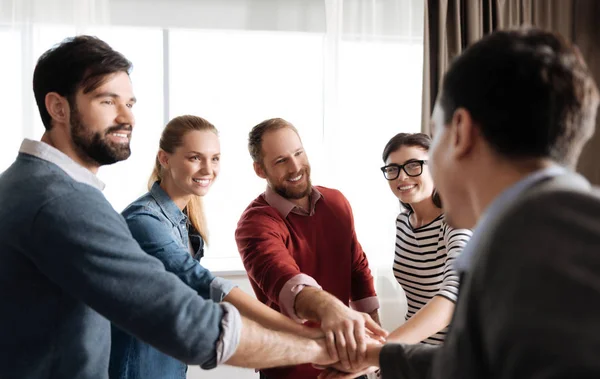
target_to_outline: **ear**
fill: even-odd
[[[170,158],[168,153],[161,149],[159,149],[157,157],[161,165],[164,169],[168,169],[169,162],[169,158]]]
[[[254,170],[257,176],[258,176],[261,178],[266,179],[266,175],[262,166],[262,165],[257,162],[254,162],[253,165]]]
[[[476,140],[476,136],[478,132],[470,113],[464,108],[458,108],[454,113],[449,127],[451,131],[451,142],[453,146],[453,155],[458,159],[463,158],[470,154],[474,147]]]
[[[62,96],[55,92],[48,92],[45,97],[45,106],[53,121],[64,124],[68,124],[70,116],[70,107],[68,102],[66,98]]]

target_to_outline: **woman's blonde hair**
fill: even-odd
[[[214,125],[201,117],[190,115],[185,115],[176,117],[169,121],[163,131],[160,139],[159,148],[164,151],[171,154],[180,146],[183,144],[183,139],[188,132],[195,131],[210,131],[218,135],[218,132]],[[192,226],[202,237],[207,244],[208,241],[208,233],[205,215],[203,210],[202,197],[194,195],[184,210]],[[157,152],[154,168],[148,182],[149,190],[155,182],[163,180],[163,169],[158,157]]]

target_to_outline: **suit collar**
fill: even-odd
[[[472,237],[465,247],[463,251],[456,260],[456,269],[460,272],[465,272],[469,270],[474,256],[477,252],[482,237],[490,227],[490,224],[501,215],[504,211],[512,206],[525,195],[531,191],[538,190],[541,185],[547,185],[566,186],[571,188],[589,190],[591,187],[588,181],[580,175],[561,166],[556,165],[532,173],[505,190],[493,200],[478,221],[473,231]]]

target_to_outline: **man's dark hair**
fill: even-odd
[[[445,115],[445,124],[451,123],[454,111],[461,107],[466,109],[480,129],[483,136],[496,152],[508,158],[550,158],[559,163],[572,167],[576,164],[583,146],[593,133],[599,96],[597,87],[578,50],[560,35],[531,28],[495,32],[472,45],[452,63],[444,79],[440,102]]]
[[[48,93],[55,92],[68,99],[71,108],[74,108],[74,96],[81,87],[84,93],[89,93],[102,85],[108,75],[119,72],[131,73],[132,64],[122,54],[114,50],[105,42],[95,37],[89,36],[77,36],[66,39],[59,44],[47,51],[39,58],[34,72],[33,81],[34,94],[41,118],[46,130],[51,130],[51,117],[45,105],[45,98]]]

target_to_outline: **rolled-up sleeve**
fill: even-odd
[[[286,282],[283,286],[279,296],[279,303],[282,313],[293,319],[295,321],[302,324],[308,320],[298,317],[295,311],[295,300],[297,295],[307,286],[315,287],[321,289],[321,286],[317,283],[315,279],[305,274],[298,274]]]
[[[446,224],[444,224],[443,231],[443,237],[446,248],[446,258],[444,266],[444,270],[443,281],[439,291],[436,295],[445,297],[446,298],[453,302],[457,301],[459,289],[459,277],[454,264],[456,259],[460,254],[470,239],[472,234],[471,230],[465,229],[454,229]]]
[[[222,302],[223,300],[229,293],[233,288],[238,287],[234,283],[226,279],[219,277],[215,277],[210,284],[210,299],[216,302]]]
[[[239,252],[248,275],[260,288],[270,302],[277,304],[281,309],[280,298],[283,287],[293,278],[302,273],[297,263],[287,248],[284,242],[287,238],[283,233],[275,210],[268,211],[269,210],[251,210],[244,213],[239,221],[235,234]],[[291,290],[295,285],[312,285],[308,282],[299,282],[288,286]]]
[[[173,273],[205,299],[211,299],[219,303],[235,285],[224,279],[217,280],[214,275],[191,256],[188,249],[175,239],[167,226],[148,208],[131,214],[125,219],[133,236],[145,252],[159,259],[168,271]]]
[[[372,296],[370,297],[364,298],[360,300],[355,301],[351,301],[350,304],[351,308],[357,311],[367,313],[372,313],[380,308],[380,304],[377,296]]]
[[[227,362],[234,354],[240,341],[242,328],[242,320],[239,311],[231,304],[225,302],[220,304],[223,310],[223,317],[221,321],[221,333],[217,342],[216,349],[216,365],[217,365]]]

